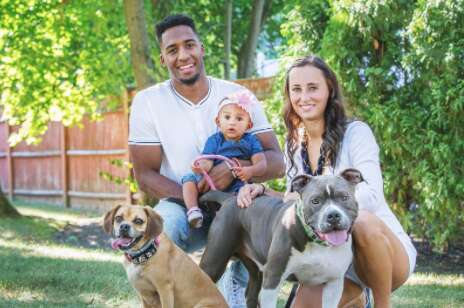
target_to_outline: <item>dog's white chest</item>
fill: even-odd
[[[128,263],[126,266],[126,271],[128,278],[128,279],[133,285],[143,277],[143,273],[142,266],[133,264],[132,263]]]
[[[351,236],[346,243],[337,247],[326,247],[316,244],[308,244],[303,252],[293,249],[285,271],[284,277],[294,274],[300,282],[304,282],[312,285],[321,284],[333,279],[342,277],[345,273],[352,261],[353,254],[351,248]]]

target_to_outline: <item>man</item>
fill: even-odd
[[[143,191],[161,200],[154,209],[164,218],[164,229],[168,236],[180,247],[186,251],[193,251],[205,245],[210,221],[205,220],[203,227],[198,229],[190,229],[186,217],[186,209],[181,203],[182,196],[181,177],[190,171],[193,160],[198,157],[207,138],[217,130],[215,122],[219,102],[228,94],[243,88],[239,85],[207,76],[203,62],[204,48],[196,32],[193,20],[185,15],[174,15],[166,18],[156,26],[156,32],[161,51],[160,61],[169,71],[170,79],[140,92],[135,96],[131,109],[129,139],[129,148],[137,181]],[[284,172],[283,156],[274,133],[266,118],[262,108],[258,103],[252,111],[254,116],[253,127],[250,132],[256,134],[263,147],[268,165],[266,173],[261,177],[252,180],[261,181],[282,176]],[[210,175],[217,188],[221,190],[227,187],[233,180],[233,176],[226,164],[220,164],[211,169]],[[234,264],[234,275],[230,289],[244,288],[247,279],[240,278],[240,265]],[[236,295],[227,290],[226,299],[231,307],[242,306],[231,302]],[[209,188],[204,180],[199,183],[199,191],[204,192]],[[251,162],[241,161],[244,166]],[[239,298],[243,302],[243,294]]]

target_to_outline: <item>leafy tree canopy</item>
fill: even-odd
[[[122,10],[112,1],[61,1],[55,0],[41,1],[23,0],[15,1],[1,0],[0,5],[2,20],[0,26],[0,78],[2,87],[0,103],[3,107],[3,114],[11,125],[22,125],[17,134],[11,136],[10,141],[14,144],[23,139],[29,142],[37,142],[40,135],[45,132],[48,122],[53,120],[62,121],[66,125],[79,122],[84,114],[97,115],[100,103],[111,94],[121,93],[122,87],[132,79],[128,57],[129,47]]]
[[[20,125],[19,131],[10,137],[10,143],[15,144],[22,140],[32,143],[40,142],[40,137],[46,130],[49,121],[61,121],[66,125],[79,123],[85,113],[96,118],[101,110],[118,104],[118,97],[126,87],[135,85],[130,60],[130,45],[125,22],[122,0],[90,0],[86,1],[40,0],[20,0],[16,1],[0,0],[0,12],[2,17],[0,25],[0,80],[2,84],[0,103],[4,118],[12,125]],[[159,48],[155,40],[154,24],[169,14],[184,13],[191,15],[197,23],[198,30],[206,48],[205,64],[209,74],[221,77],[224,69],[224,8],[221,2],[209,0],[195,1],[154,1],[144,1],[151,49],[151,55],[157,65],[152,73],[156,80],[167,79],[167,71],[159,67]],[[238,53],[251,18],[251,1],[234,1],[232,51],[232,66],[236,66]],[[279,35],[277,20],[271,16],[278,14],[283,1],[274,1],[268,12],[269,17],[265,35],[275,40]],[[262,43],[261,48],[270,48],[266,44]]]

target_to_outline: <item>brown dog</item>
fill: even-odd
[[[123,250],[125,254],[124,266],[129,280],[138,293],[144,307],[181,308],[220,307],[228,307],[223,297],[209,277],[196,265],[190,257],[179,248],[162,232],[163,226],[162,218],[149,207],[135,206],[123,206],[119,205],[105,214],[103,229],[115,238],[112,244],[112,248]]]

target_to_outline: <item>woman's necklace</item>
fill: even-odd
[[[303,140],[301,144],[301,156],[303,164],[303,168],[305,173],[313,176],[322,175],[325,163],[325,158],[322,151],[322,145],[320,149],[320,154],[317,163],[317,169],[313,172],[310,161],[308,150],[308,138],[306,133],[305,132]]]

